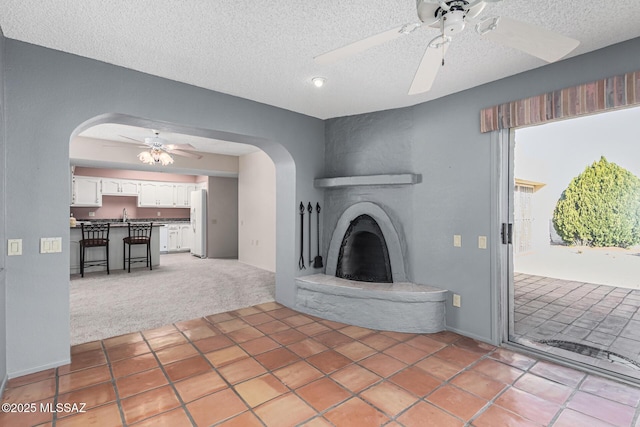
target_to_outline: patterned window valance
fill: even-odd
[[[564,89],[532,97],[502,104],[481,110],[481,133],[502,129],[539,124],[564,118],[568,118],[640,104],[640,71],[638,71]]]

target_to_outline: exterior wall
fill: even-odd
[[[323,175],[324,137],[324,121],[258,103],[214,92],[61,52],[7,39],[4,58],[5,83],[6,191],[6,226],[14,238],[23,238],[23,256],[6,257],[6,332],[7,368],[10,378],[69,363],[69,204],[70,140],[87,127],[104,122],[149,127],[160,121],[168,131],[255,145],[271,157],[276,167],[279,251],[276,262],[276,299],[292,307],[295,295],[295,278],[298,274],[295,252],[296,230],[295,212],[290,209],[298,199],[318,200],[322,192],[313,188],[313,178]],[[38,244],[40,237],[63,237],[63,253],[39,255]]]
[[[207,233],[208,237],[207,246],[207,258],[238,258],[238,179],[234,178],[210,177],[209,179],[207,197]]]
[[[492,200],[495,185],[493,168],[498,163],[491,149],[492,133],[481,134],[479,116],[482,108],[606,77],[640,69],[640,38],[604,49],[546,66],[430,102],[406,108],[327,120],[325,161],[327,176],[342,176],[409,172],[422,174],[422,183],[408,187],[387,188],[361,187],[330,189],[325,192],[325,207],[324,251],[325,255],[330,234],[343,211],[352,204],[365,201],[375,202],[386,211],[401,236],[409,280],[449,290],[462,296],[462,307],[453,310],[450,299],[447,303],[447,328],[486,341],[498,343],[499,284],[491,282],[492,272],[498,261],[491,256],[500,244],[499,237],[490,234],[494,224]],[[488,236],[488,249],[478,249],[478,236]],[[462,234],[462,248],[453,247],[453,234]]]
[[[276,195],[275,166],[269,157],[263,152],[257,152],[239,157],[238,193],[239,225],[238,241],[239,261],[270,271],[275,271],[276,237],[276,207],[275,203]]]

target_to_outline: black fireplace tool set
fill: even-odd
[[[308,224],[308,233],[309,237],[308,248],[308,254],[309,266],[317,269],[323,267],[323,261],[319,251],[319,240],[320,236],[319,229],[319,218],[321,210],[319,203],[316,203],[316,208],[315,208],[317,220],[317,225],[316,229],[317,233],[317,254],[313,260],[313,266],[311,263],[311,246],[312,220],[313,208],[310,201],[306,209],[309,215]],[[300,202],[299,210],[301,225],[300,253],[299,264],[299,269],[301,270],[306,269],[304,257],[304,223],[305,207],[303,202]]]

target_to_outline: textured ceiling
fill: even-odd
[[[429,93],[408,96],[407,92],[426,45],[439,31],[424,27],[413,33],[331,65],[320,66],[313,61],[313,57],[344,45],[403,24],[417,21],[415,0],[329,0],[317,2],[274,0],[264,3],[242,0],[189,0],[0,0],[0,25],[6,37],[48,47],[155,75],[280,107],[322,119],[412,105],[545,65],[541,60],[482,39],[470,28],[456,36],[447,53],[447,61]],[[482,15],[501,15],[541,26],[579,40],[581,44],[570,57],[640,36],[640,0],[506,0],[489,4]],[[313,76],[324,76],[328,83],[320,90],[309,82]]]

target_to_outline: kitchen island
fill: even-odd
[[[111,223],[109,237],[109,267],[111,271],[114,271],[123,269],[123,238],[128,237],[128,223],[118,222]],[[82,238],[81,226],[79,225],[70,228],[70,274],[80,274],[80,269],[79,242]],[[151,253],[152,265],[154,268],[160,264],[160,248],[159,227],[164,224],[154,224],[151,237]],[[105,259],[105,255],[104,248],[88,248],[86,251],[86,261]],[[131,249],[131,257],[144,257],[146,253],[146,245],[133,245]],[[105,266],[86,267],[85,273],[97,271],[107,271]],[[145,263],[132,263],[131,268],[147,268]]]

